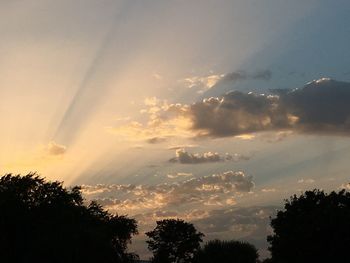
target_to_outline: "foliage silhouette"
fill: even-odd
[[[0,261],[8,263],[16,262],[53,263],[102,262],[106,263],[113,262],[132,262],[138,256],[127,253],[127,245],[133,235],[137,234],[137,226],[136,221],[125,216],[114,216],[104,210],[101,206],[94,202],[84,206],[84,201],[79,187],[75,187],[69,190],[63,187],[61,182],[48,182],[33,173],[25,176],[7,174],[0,178]]]
[[[319,190],[308,191],[298,197],[295,195],[285,202],[284,211],[279,211],[276,218],[271,220],[271,225],[275,234],[268,237],[272,259],[270,262],[287,263],[294,262],[344,262],[349,256],[348,251],[350,243],[350,193],[344,190],[327,194]]]
[[[227,263],[235,262],[236,263],[256,263],[258,259],[258,253],[256,248],[251,244],[245,242],[235,241],[233,240],[229,241],[214,240],[207,242],[204,246],[199,252],[196,257],[196,263],[210,263],[214,262]]]
[[[191,224],[179,219],[164,219],[166,220],[157,221],[157,225],[154,230],[146,233],[149,238],[147,242],[149,248],[153,253],[153,257],[152,262],[159,263],[180,263],[184,262],[188,263],[193,262],[194,257],[200,248],[200,244],[204,235],[196,230],[196,228]]]

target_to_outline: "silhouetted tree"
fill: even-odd
[[[0,262],[20,262],[51,263],[102,262],[106,263],[115,262],[131,262],[137,255],[127,253],[127,245],[131,239],[132,235],[137,234],[137,225],[135,220],[122,216],[115,216],[104,210],[101,206],[94,202],[86,206],[79,187],[75,187],[69,190],[63,187],[61,182],[47,182],[35,174],[29,174],[25,176],[7,174],[0,178]]]
[[[213,263],[211,262],[229,263],[233,262],[236,263],[256,263],[258,259],[258,254],[257,250],[254,245],[245,242],[235,241],[234,240],[228,241],[214,240],[207,242],[204,246],[199,252],[196,257],[196,263]]]
[[[285,202],[284,211],[279,211],[276,218],[271,220],[271,225],[275,234],[268,237],[269,247],[272,257],[272,262],[285,263],[294,262],[345,262],[349,257],[350,233],[350,193],[344,190],[327,194],[319,190],[308,191],[298,197],[295,195]]]
[[[152,262],[163,263],[180,263],[184,262],[188,263],[192,262],[195,255],[198,251],[204,235],[196,230],[196,228],[191,224],[179,219],[165,219],[167,220],[157,221],[157,225],[154,230],[146,233],[149,238],[147,242],[149,248],[153,253],[153,257]]]

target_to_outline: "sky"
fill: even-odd
[[[137,219],[141,230],[132,247],[142,255],[147,255],[143,234],[154,227],[155,221],[165,218],[182,218],[191,222],[206,235],[206,239],[240,239],[252,242],[266,255],[266,235],[270,233],[269,219],[290,195],[318,187],[327,191],[349,188],[350,128],[350,52],[348,45],[350,38],[350,3],[345,0],[282,1],[278,0],[84,0],[70,1],[37,0],[9,1],[0,1],[0,122],[0,174],[35,172],[50,180],[63,181],[66,186],[81,185],[86,200],[97,200],[112,212],[129,215]]]

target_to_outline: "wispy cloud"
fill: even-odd
[[[61,145],[53,141],[52,141],[48,144],[47,149],[49,155],[57,156],[62,155],[66,153],[67,147],[63,145]]]
[[[173,145],[168,147],[167,149],[172,150],[178,150],[186,148],[195,148],[199,147],[199,145],[193,144],[187,144],[185,145]]]
[[[300,184],[311,184],[315,183],[315,180],[310,178],[306,179],[299,179],[298,182]]]
[[[189,177],[194,175],[191,173],[185,173],[181,172],[181,173],[172,174],[168,174],[167,177],[171,179],[177,178],[180,177]]]
[[[260,71],[253,72],[239,71],[235,71],[230,73],[224,74],[213,74],[205,76],[194,76],[188,77],[179,81],[182,83],[188,88],[193,89],[197,89],[199,93],[203,93],[208,90],[218,85],[223,84],[233,84],[239,81],[243,81],[253,79],[258,80],[262,80],[266,81],[270,80],[272,76],[272,72],[269,70],[262,70]]]
[[[278,191],[274,188],[264,188],[260,190],[264,193],[269,193]]]
[[[166,100],[161,100],[155,97],[147,97],[144,101],[145,108],[140,111],[147,118],[146,122],[132,121],[128,124],[117,127],[108,127],[107,130],[112,133],[132,141],[145,141],[152,144],[164,142],[173,137],[182,138],[188,138],[193,137],[193,131],[191,131],[191,121],[188,117],[188,113],[189,105],[175,104],[170,103]]]
[[[154,209],[171,209],[175,207],[179,209],[195,205],[199,207],[213,206],[218,207],[226,205],[227,199],[234,200],[236,194],[249,192],[253,189],[254,184],[251,176],[247,176],[242,172],[238,172],[228,171],[228,172],[193,178],[179,182],[173,183],[166,183],[155,185],[97,185],[93,186],[85,185],[82,190],[85,196],[89,199],[95,199],[109,210],[131,214],[148,211]],[[184,177],[190,176],[190,174],[178,173],[175,175]]]
[[[196,76],[188,77],[180,81],[182,83],[188,88],[192,89],[194,88],[198,90],[198,93],[201,93],[211,88],[216,85],[219,81],[225,77],[225,74],[218,74],[216,75],[201,76]]]

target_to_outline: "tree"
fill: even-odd
[[[277,212],[277,217],[271,220],[271,225],[275,233],[268,237],[269,247],[272,257],[272,262],[281,262],[285,263],[294,262],[343,262],[348,256],[348,252],[350,241],[350,193],[344,190],[327,194],[319,190],[308,191],[298,197],[295,195],[285,202],[284,211]]]
[[[214,240],[207,242],[204,246],[199,252],[196,258],[196,263],[210,263],[214,262],[227,263],[235,262],[236,263],[256,263],[258,259],[258,254],[257,250],[254,245],[245,242],[235,241],[236,240],[227,241]]]
[[[153,253],[153,262],[166,263],[181,263],[185,262],[188,263],[193,262],[193,259],[200,247],[200,243],[204,235],[196,230],[192,224],[179,219],[167,219],[165,220],[157,221],[157,225],[154,230],[146,233],[149,238],[148,242],[148,247]]]
[[[129,262],[134,259],[135,255],[127,253],[127,245],[131,239],[132,235],[137,234],[137,226],[136,221],[125,216],[113,215],[104,210],[101,206],[94,202],[84,206],[84,202],[79,186],[68,189],[64,188],[60,182],[47,182],[35,174],[29,174],[25,176],[7,174],[0,178],[0,261],[9,263],[14,262],[58,263],[95,262]]]

